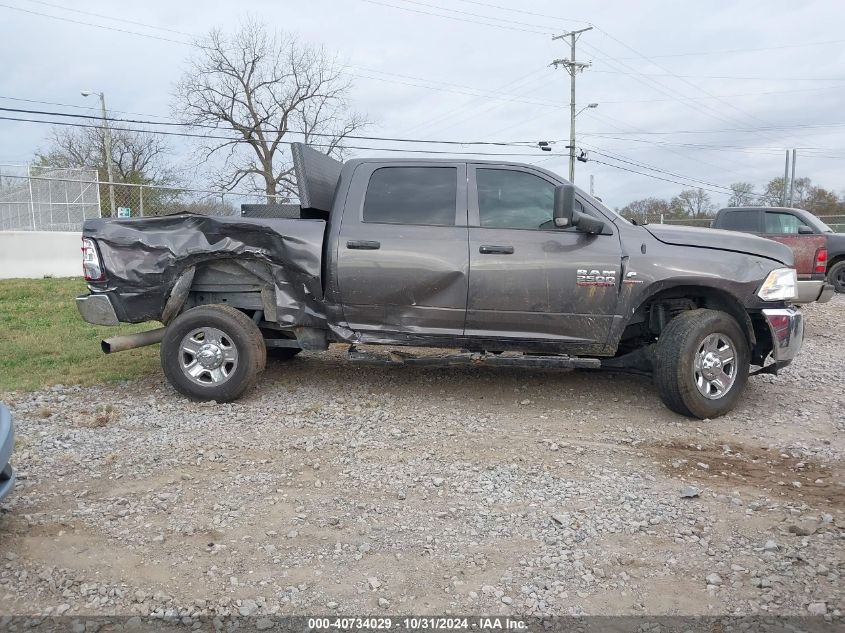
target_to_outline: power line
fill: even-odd
[[[118,32],[135,35],[152,39],[185,45],[191,45],[190,43],[165,37],[133,31],[116,27],[111,27],[73,19],[65,17],[57,16],[4,4],[0,4],[0,8],[3,8],[29,14],[91,27]]]
[[[75,13],[124,23],[151,29],[167,32],[192,38],[192,34],[160,26],[147,24],[135,21],[77,9],[72,8],[39,0],[27,0],[25,1],[61,10]]]
[[[453,9],[437,5],[420,2],[416,0],[398,0],[407,4],[411,4],[437,10],[475,17],[481,18],[487,20],[501,21],[501,19],[491,16]],[[537,28],[542,28],[541,25],[531,23],[527,23],[508,20],[507,23]],[[537,32],[541,34],[551,34],[550,32],[542,31]]]
[[[781,77],[737,76],[711,75],[675,75],[668,73],[635,73],[647,77],[668,77],[698,79],[726,79],[743,80],[780,81],[827,81],[844,82],[845,78],[841,77],[832,78],[814,77]],[[609,74],[623,74],[628,75],[632,73],[615,70],[606,70],[594,69],[593,72],[597,72]]]
[[[376,136],[348,134],[343,136],[350,139],[374,141],[459,145],[481,145],[527,147],[536,147],[537,141],[530,140],[522,141],[465,141]],[[170,126],[194,128],[198,127],[208,129],[220,129],[217,125],[197,124],[173,121],[153,121],[138,119],[131,119],[116,117],[106,117],[107,121],[112,122],[159,126]],[[45,116],[55,116],[96,120],[102,120],[102,116],[91,114],[66,113],[53,111],[34,110],[17,108],[0,107],[0,111]],[[327,138],[333,138],[337,135],[328,133],[306,132],[295,130],[286,130],[286,133]],[[164,133],[158,131],[152,133]],[[206,138],[213,138],[211,135]]]
[[[725,190],[726,192],[731,191],[729,186],[722,185],[693,177],[652,166],[645,163],[630,160],[615,154],[604,152],[594,146],[591,148],[585,145],[591,152],[619,162],[650,170],[655,172],[680,178],[693,182]]]
[[[690,82],[689,80],[682,78],[673,71],[659,64],[653,60],[614,36],[600,28],[598,30],[616,42],[637,55],[646,61],[669,73],[694,89],[708,96],[713,96],[713,94],[704,89],[697,83]],[[761,117],[747,113],[732,102],[719,98],[718,101],[733,110],[751,120],[766,123],[770,123]]]
[[[422,150],[398,148],[389,148],[365,146],[337,145],[339,149],[430,154],[463,155],[474,156],[482,155],[497,156],[527,156],[534,157],[538,156],[538,152],[526,153],[469,152],[438,150]],[[184,132],[157,131],[156,134],[168,136],[220,140],[224,140],[234,143],[250,144],[249,140],[218,135],[200,134]],[[101,128],[101,125],[95,124],[76,123],[61,121],[50,121],[31,119],[19,117],[0,116],[0,120],[84,128]],[[114,131],[118,131],[142,133],[150,131],[135,128],[117,127],[110,127]],[[309,143],[310,146],[328,148],[329,145],[317,143]],[[481,142],[493,145],[500,143],[490,142]],[[460,144],[456,142],[447,142],[449,143]],[[302,134],[297,132],[293,134]]]
[[[71,104],[31,99],[0,95],[0,100],[7,100],[26,103],[33,103],[43,105],[50,105],[64,107],[68,107],[87,110],[96,110],[96,106],[84,106],[76,104]],[[133,112],[120,110],[110,109],[109,111],[113,113],[125,114],[163,119],[169,117],[154,114]]]
[[[699,97],[681,97],[670,99],[617,100],[595,100],[600,104],[614,104],[647,103],[674,102],[681,101],[703,101],[722,98],[752,97],[779,94],[828,91],[840,88],[845,88],[845,84],[837,86],[829,86],[814,88],[782,90],[752,92],[742,93],[727,94]]]
[[[724,55],[728,54],[752,52],[758,52],[820,46],[839,44],[845,42],[845,38],[836,40],[831,40],[812,42],[805,42],[793,44],[753,48],[736,49],[732,49],[712,51],[702,51],[681,53],[663,54],[651,54],[647,56],[650,58],[673,58],[694,56]],[[617,58],[620,59],[637,59],[635,56],[628,58]]]
[[[567,22],[572,22],[590,25],[592,24],[590,21],[560,17],[547,14],[532,12],[521,9],[515,9],[505,6],[482,2],[475,0],[457,0],[464,3],[493,8],[520,14],[528,15]]]
[[[477,103],[485,101],[485,97],[479,96],[445,112],[417,123],[406,129],[406,133],[422,128],[430,129],[434,125],[440,130],[448,129],[463,121],[468,117],[475,117],[484,112],[503,106],[503,102],[495,103],[488,103],[480,107],[472,107]],[[504,84],[500,88],[513,87],[521,84],[523,90],[537,83],[536,75],[547,72],[547,68],[543,68]],[[538,81],[546,81],[541,76]],[[535,80],[527,84],[531,79]],[[557,109],[557,103],[553,109]],[[466,110],[466,114],[460,114]]]
[[[538,105],[548,107],[557,107],[557,105],[551,102],[521,98],[515,95],[499,94],[495,92],[482,91],[481,89],[469,88],[469,90],[475,90],[475,92],[469,92],[466,90],[460,90],[452,88],[433,86],[429,86],[387,78],[373,77],[354,73],[350,73],[350,76],[416,87],[434,91],[447,92],[481,98],[498,100],[504,102],[523,103],[533,105]]]
[[[171,39],[124,29],[91,23],[25,9],[0,3],[0,7],[48,18],[101,29],[182,44],[187,46],[202,47],[190,42]],[[28,0],[47,6],[73,11],[106,19],[119,21],[151,28],[159,28],[169,31],[173,30],[124,19],[103,14],[80,11],[57,5],[36,0]],[[518,95],[510,95],[502,96],[476,88],[454,84],[450,85],[484,94],[491,98],[506,101],[522,102],[532,104],[542,104],[540,100],[520,99]],[[403,85],[410,85],[430,90],[453,92],[461,92],[433,86],[425,86],[397,80],[363,75],[357,75],[362,78],[387,82]],[[445,82],[401,75],[396,73],[367,68],[360,69],[366,72],[398,76],[433,83],[449,84]],[[347,65],[348,68],[360,68],[352,65]],[[190,35],[179,31],[172,31],[181,34]],[[548,103],[549,108],[556,105]],[[462,93],[472,95],[475,93]],[[158,116],[156,115],[143,115],[147,116]]]
[[[447,15],[425,11],[408,7],[404,7],[375,0],[360,0],[363,2],[415,13],[439,17],[459,21],[477,24],[497,28],[514,31],[518,31],[535,34],[544,35],[548,35],[551,33],[543,31],[532,30],[511,26],[496,24]]]
[[[615,168],[624,171],[640,175],[659,180],[676,184],[687,187],[694,186],[692,187],[703,189],[712,193],[722,194],[726,193],[725,191],[712,189],[707,187],[703,187],[687,183],[642,172],[618,165],[593,159],[588,161],[595,163]]]

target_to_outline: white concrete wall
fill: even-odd
[[[0,279],[19,278],[41,278],[46,276],[59,277],[82,277],[81,233],[73,232],[0,231]]]

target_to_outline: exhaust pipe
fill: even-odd
[[[166,331],[165,327],[155,329],[134,334],[113,337],[101,341],[101,345],[102,351],[106,354],[114,353],[133,349],[151,345],[161,342]]]

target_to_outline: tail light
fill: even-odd
[[[817,250],[815,260],[815,273],[825,273],[827,265],[828,257],[828,252],[826,248],[822,247]]]
[[[86,281],[101,281],[105,279],[105,275],[94,240],[87,238],[82,238],[83,271],[84,277]]]

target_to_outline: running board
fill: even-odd
[[[412,365],[434,367],[465,366],[513,367],[522,368],[585,369],[597,369],[601,367],[601,360],[594,358],[584,358],[559,355],[517,355],[474,353],[469,352],[442,356],[414,356],[404,352],[390,351],[385,355],[363,352],[350,346],[348,357],[351,362],[368,365]]]

